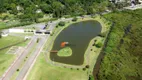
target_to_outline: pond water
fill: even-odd
[[[101,33],[101,28],[102,30],[101,24],[97,21],[93,20],[89,20],[87,21],[86,21],[75,23],[64,29],[57,37],[54,42],[54,44],[52,50],[59,50],[61,49],[60,44],[65,41],[65,42],[69,42],[69,46],[71,47],[73,54],[72,52],[72,56],[66,57],[60,57],[55,53],[50,53],[50,58],[52,61],[59,62],[67,64],[76,65],[82,65],[84,61],[84,55],[86,50],[88,46],[90,41],[99,34]]]

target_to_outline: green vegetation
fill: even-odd
[[[6,49],[0,50],[0,77],[4,72],[8,67],[9,67],[12,62],[12,60],[13,62],[16,56],[11,54],[6,54],[6,52],[10,49],[8,48]],[[16,43],[20,41],[25,40],[23,39],[18,37],[12,36],[7,36],[9,37],[4,37],[0,38],[0,48],[1,48],[5,47],[14,43]]]
[[[30,40],[26,40],[26,41],[20,44],[19,44],[15,46],[19,46],[24,47],[28,45],[26,44],[28,44]]]
[[[101,48],[103,44],[101,43],[103,42],[99,42],[94,45],[98,48]]]
[[[6,26],[7,25],[3,22],[0,22],[0,30],[5,28]]]
[[[44,57],[43,53],[41,53],[36,62],[31,72],[30,71],[30,75],[29,75],[27,80],[87,80],[88,78],[87,73],[82,70],[78,70],[74,69],[66,68],[57,67],[49,64],[50,63],[47,63]]]
[[[65,26],[65,22],[61,21],[60,21],[58,25],[61,26]]]
[[[94,76],[90,75],[92,76],[89,76],[89,80],[94,80]]]
[[[142,32],[142,9],[137,10],[131,11],[128,10],[120,12],[117,12],[105,15],[105,17],[115,22],[115,26],[113,27],[109,37],[109,40],[105,49],[105,56],[101,64],[101,67],[99,73],[99,80],[141,80],[142,78],[142,52],[141,48],[142,44],[141,42],[142,40],[141,36]]]
[[[0,77],[10,65],[15,59],[16,57],[16,55],[10,54],[6,54],[6,52],[11,48],[5,48],[7,49],[0,50],[0,58],[1,56],[0,61]],[[0,48],[2,48],[13,44],[24,40],[24,38],[13,36],[6,36],[8,37],[4,37],[0,38]],[[14,46],[20,46],[24,47],[28,44],[29,40],[25,41],[27,42],[23,42],[17,45]]]
[[[12,45],[13,44],[24,40],[24,38],[22,38],[14,36],[6,36],[8,37],[4,37],[0,38],[0,48],[7,47],[5,46]]]
[[[22,1],[12,0],[11,1],[7,0],[0,0],[0,21],[7,23],[6,28],[10,27],[21,26],[31,24],[36,22],[37,23],[44,21],[46,22],[47,21],[51,20],[53,18],[58,19],[56,18],[67,17],[78,16],[82,15],[91,14],[95,14],[97,12],[101,12],[106,10],[109,4],[107,0],[73,0],[26,0]],[[100,5],[102,6],[97,6]]]
[[[73,21],[77,21],[77,18],[76,17],[71,20]]]
[[[57,55],[61,57],[67,57],[72,55],[72,49],[69,47],[64,47],[66,48],[62,48],[62,49],[58,51]]]

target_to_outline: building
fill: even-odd
[[[9,33],[24,33],[24,29],[16,29],[12,28],[14,29],[9,29]]]

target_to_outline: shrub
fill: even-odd
[[[16,70],[19,71],[19,69]]]
[[[91,74],[89,77],[89,80],[94,80],[94,78]]]
[[[92,46],[95,46],[95,43],[93,43]]]
[[[89,68],[91,66],[87,65],[86,64],[86,68]]]
[[[70,18],[72,16],[70,15],[64,15],[65,18]]]
[[[38,37],[36,42],[38,43],[39,42],[39,38]]]
[[[55,27],[58,28],[58,25]]]
[[[76,17],[71,20],[74,21],[74,22],[78,20],[77,19]]]
[[[101,37],[105,37],[107,33],[105,32],[101,33],[98,35]]]
[[[97,48],[101,48],[102,47],[102,43],[100,42],[99,41],[96,45]]]
[[[87,70],[85,69],[87,68],[83,68],[83,71]]]
[[[60,21],[58,25],[61,26],[65,26],[65,22],[61,21]]]

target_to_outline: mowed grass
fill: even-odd
[[[16,55],[10,54],[6,54],[6,53],[9,49],[10,48],[5,48],[7,49],[0,50],[0,76],[2,76],[2,75],[14,60],[16,57]],[[0,38],[0,48],[3,48],[4,47],[18,42],[24,40],[24,38],[21,38],[13,36],[6,36],[8,37],[4,37]]]
[[[3,22],[0,22],[0,30],[5,28],[6,26],[7,25]]]
[[[24,40],[24,38],[17,37],[13,36],[6,36],[8,37],[4,37],[0,38],[0,48],[2,48],[6,46],[11,45],[20,41]]]
[[[72,55],[72,49],[69,47],[64,47],[66,48],[62,48],[62,49],[58,51],[57,55],[63,57],[67,57]]]
[[[14,60],[16,56],[11,54],[5,54],[9,48],[7,49],[1,50],[0,53],[0,76],[2,76],[2,75],[5,71],[10,65]]]
[[[43,55],[43,53],[41,53],[36,62],[33,68],[28,76],[27,80],[88,80],[87,72],[82,70],[83,69],[79,70],[75,69],[62,68],[50,65],[51,64],[46,63],[46,61]]]

